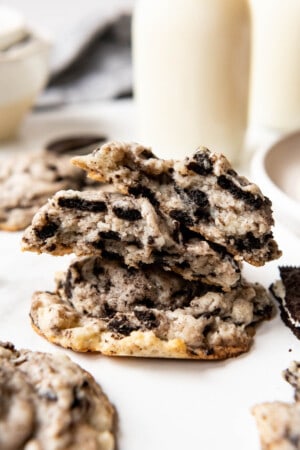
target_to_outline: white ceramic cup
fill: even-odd
[[[19,127],[23,117],[32,106],[38,94],[46,84],[49,70],[49,56],[50,44],[46,39],[30,33],[26,38],[15,44],[5,50],[0,51],[0,140],[9,139],[15,135]]]

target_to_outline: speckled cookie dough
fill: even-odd
[[[166,216],[203,235],[206,239],[226,247],[227,251],[252,264],[259,266],[268,261],[278,258],[281,254],[273,237],[271,229],[273,222],[270,200],[262,194],[257,186],[235,172],[225,157],[211,152],[204,148],[200,148],[191,156],[182,161],[162,160],[155,157],[150,148],[137,144],[110,142],[86,156],[76,157],[72,160],[75,165],[88,171],[90,177],[97,180],[114,184],[121,193],[130,194],[136,197],[147,197],[154,207]]]
[[[202,237],[178,225],[176,221],[167,225],[147,198],[136,198],[116,193],[92,192],[60,191],[49,200],[34,217],[31,226],[25,231],[22,242],[23,250],[51,253],[57,255],[74,252],[78,255],[101,255],[116,259],[121,259],[129,266],[138,268],[143,264],[156,263],[168,270],[175,271],[187,279],[194,279],[221,286],[224,290],[228,290],[240,281],[240,265],[221,247],[207,241]]]
[[[114,428],[114,409],[101,389],[92,376],[70,360],[67,356],[58,354],[54,355],[26,350],[16,350],[11,343],[0,343],[0,448],[7,450],[109,450],[115,449]]]
[[[33,216],[44,203],[46,203],[47,199],[57,191],[63,189],[83,189],[87,186],[91,187],[93,185],[86,178],[83,172],[73,167],[70,163],[70,155],[59,155],[45,151],[41,152],[28,153],[17,156],[1,161],[0,168],[0,230],[13,231],[21,230],[27,227],[31,222]]]
[[[220,288],[207,286],[198,282],[186,281],[174,273],[164,272],[158,267],[152,266],[142,269],[130,269],[115,261],[106,260],[99,257],[87,257],[75,260],[70,266],[67,272],[58,274],[56,293],[36,292],[33,296],[31,311],[32,324],[35,330],[52,342],[77,351],[98,351],[107,355],[118,355],[201,359],[222,359],[237,355],[248,350],[251,344],[255,328],[255,324],[270,317],[272,312],[272,304],[264,288],[257,284],[252,284],[242,281],[239,286],[226,293],[222,292]]]
[[[256,420],[260,436],[262,450],[300,450],[300,363],[294,361],[290,366],[283,374],[285,378],[295,389],[295,403],[273,402],[265,403],[257,405],[252,409]]]

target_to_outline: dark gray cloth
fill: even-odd
[[[109,15],[102,14],[100,10],[99,15],[95,14],[91,17],[82,20],[80,24],[57,38],[52,53],[50,78],[48,86],[38,100],[37,107],[42,108],[54,107],[68,103],[81,102],[100,100],[132,95],[131,35],[130,31],[131,25],[131,17],[130,12],[125,14],[117,12]]]

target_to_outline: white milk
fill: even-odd
[[[183,157],[191,153],[200,145],[204,145],[217,152],[222,152],[235,161],[242,149],[247,120],[248,98],[250,21],[247,0],[137,0],[133,23],[134,88],[138,114],[139,142],[153,146],[155,152],[163,157]]]
[[[288,131],[300,127],[300,0],[252,0],[253,16],[253,58],[252,73],[251,116],[256,123],[284,131]]]

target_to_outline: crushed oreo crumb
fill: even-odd
[[[153,152],[148,149],[144,149],[140,154],[141,157],[145,159],[148,159],[153,158],[157,159],[157,158],[153,153]]]
[[[187,166],[188,169],[195,172],[196,173],[203,176],[207,176],[213,172],[213,164],[208,155],[206,154],[201,151],[198,152],[197,151],[193,157],[193,160],[188,163]]]
[[[245,191],[234,183],[231,179],[224,175],[220,175],[217,179],[217,183],[221,188],[226,190],[231,193],[232,196],[238,200],[242,200],[243,201],[255,209],[260,209],[264,203],[264,200],[259,196],[247,191]]]
[[[77,209],[83,211],[95,212],[95,213],[99,212],[103,212],[107,210],[107,209],[106,205],[104,201],[97,201],[85,200],[78,197],[68,198],[64,198],[62,197],[58,199],[58,205],[63,208],[73,209]]]
[[[172,209],[169,214],[172,219],[176,220],[186,226],[191,226],[193,225],[193,221],[191,217],[184,211],[179,209]]]
[[[144,197],[148,199],[152,205],[156,207],[159,206],[159,202],[156,198],[155,193],[150,189],[147,187],[141,184],[137,184],[137,185],[129,187],[128,192],[135,197]]]
[[[111,230],[107,231],[103,231],[99,232],[99,237],[101,237],[103,239],[118,241],[122,240],[121,239],[119,233]]]
[[[59,224],[55,222],[50,221],[48,222],[40,228],[33,228],[34,232],[36,235],[40,240],[44,240],[54,236],[57,231],[59,227]]]
[[[126,336],[130,335],[131,332],[134,331],[138,330],[139,328],[138,326],[131,323],[128,320],[125,316],[121,316],[119,317],[115,317],[109,321],[107,326],[108,330],[119,333]]]
[[[260,249],[266,244],[268,240],[272,238],[272,234],[267,234],[259,238],[256,238],[251,232],[247,232],[245,235],[237,239],[235,237],[235,244],[238,250],[242,252],[243,251],[253,251],[253,249]]]
[[[186,193],[193,203],[195,203],[198,207],[205,208],[209,206],[209,202],[208,197],[206,193],[198,189],[185,189],[184,192]]]
[[[135,310],[134,313],[137,319],[148,329],[152,329],[158,326],[159,324],[159,322],[155,315],[152,311],[146,310]]]
[[[114,205],[113,210],[114,214],[119,218],[123,220],[132,221],[136,221],[142,219],[142,216],[139,210],[132,208],[127,208],[127,209],[115,206]]]

